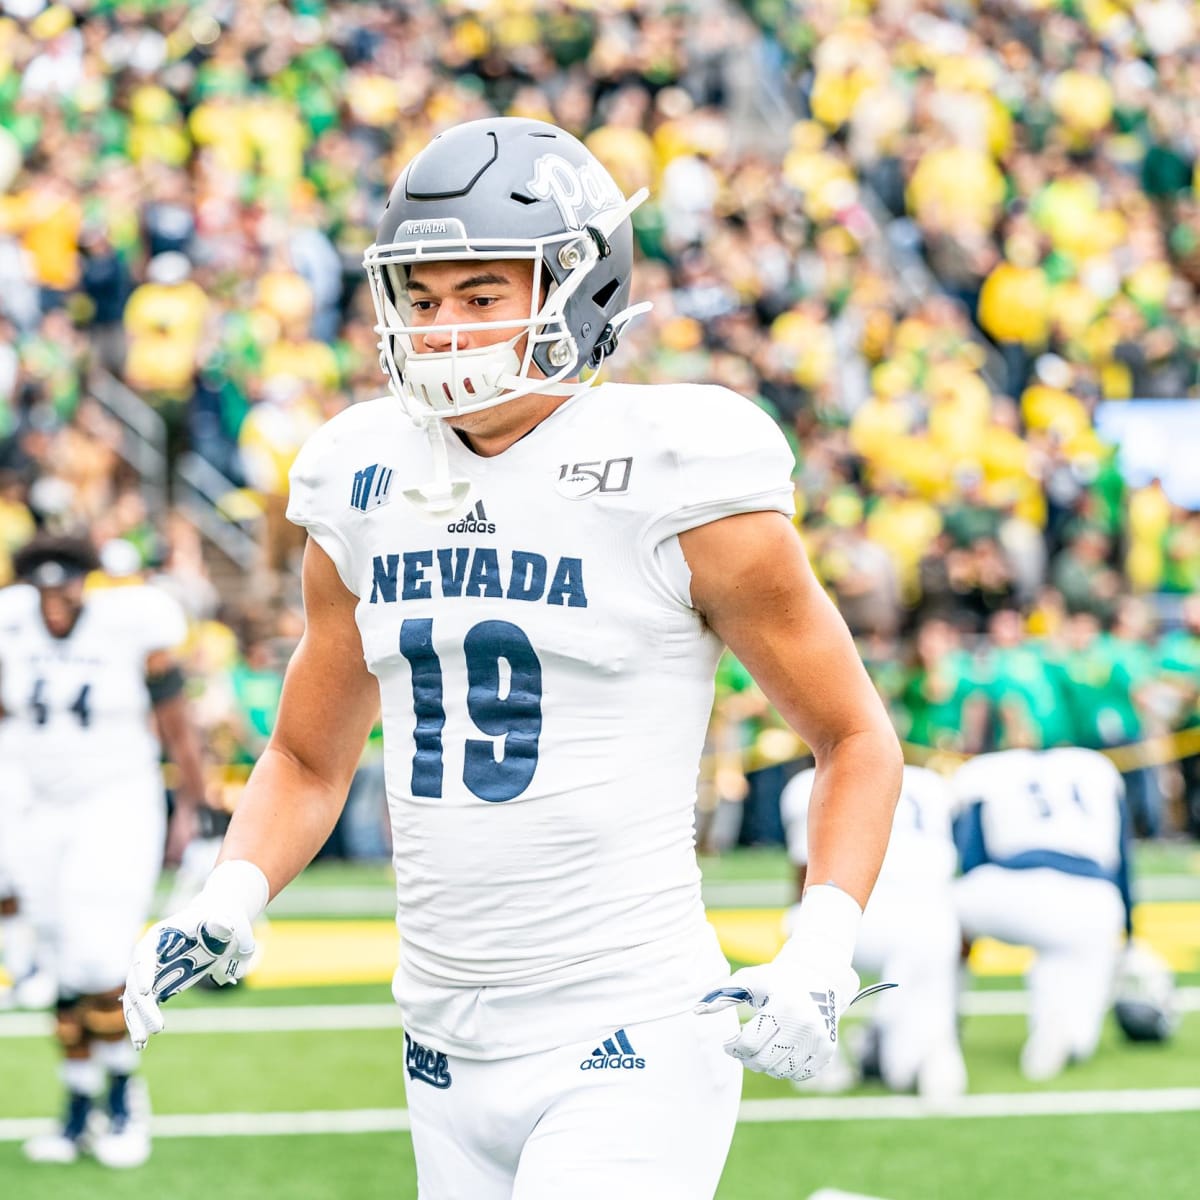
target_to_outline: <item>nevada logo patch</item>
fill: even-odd
[[[379,464],[373,464],[356,472],[353,481],[351,507],[363,512],[379,507],[389,500],[389,493],[394,471]]]

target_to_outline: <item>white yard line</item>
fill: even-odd
[[[738,1117],[741,1123],[946,1118],[954,1119],[1105,1114],[1141,1114],[1200,1111],[1200,1088],[1071,1092],[1007,1093],[970,1095],[936,1108],[914,1097],[902,1096],[756,1100],[743,1101]],[[152,1118],[153,1135],[160,1138],[183,1138],[404,1132],[411,1128],[407,1109],[363,1109],[330,1111],[158,1115]],[[54,1129],[54,1119],[0,1119],[0,1142],[21,1140]]]
[[[168,1030],[174,1034],[228,1034],[309,1031],[343,1031],[398,1028],[401,1023],[398,1008],[391,1004],[345,1004],[278,1006],[248,1006],[221,1001],[210,1007],[173,1010],[169,1005],[164,1009]],[[1022,990],[972,991],[962,998],[963,1015],[1003,1016],[1023,1014],[1028,1011],[1028,994]],[[49,1014],[37,1012],[0,1013],[0,1039],[50,1036],[54,1024]],[[1178,1008],[1183,1012],[1200,1011],[1200,987],[1184,987],[1177,990]]]

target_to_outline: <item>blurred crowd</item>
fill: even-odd
[[[625,334],[613,374],[632,381],[716,381],[752,397],[777,418],[796,446],[799,525],[819,575],[839,603],[909,744],[963,754],[1023,739],[1113,747],[1200,725],[1200,610],[1183,600],[1200,585],[1200,519],[1156,482],[1131,486],[1093,424],[1098,402],[1200,398],[1200,4],[1185,0],[745,0],[460,0],[387,2],[231,0],[0,1],[0,571],[37,526],[90,525],[114,577],[152,570],[185,601],[194,621],[192,665],[198,710],[232,789],[269,730],[283,663],[299,631],[293,578],[300,540],[283,518],[289,464],[306,435],[336,411],[383,389],[361,256],[394,175],[438,128],[495,111],[548,119],[583,137],[625,190],[653,190],[634,218],[640,253],[633,293],[656,307]],[[98,381],[112,378],[159,414],[170,471],[185,451],[201,456],[228,480],[226,511],[253,518],[261,535],[261,568],[247,581],[215,576],[197,529],[181,510],[150,510]],[[1196,773],[1149,767],[1143,833],[1198,827]],[[720,743],[744,751],[772,729],[766,704],[734,680],[719,688]],[[379,841],[367,807],[352,844]]]

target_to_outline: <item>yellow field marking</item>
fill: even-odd
[[[262,959],[251,974],[254,987],[278,988],[361,983],[390,982],[397,961],[398,935],[394,921],[376,918],[359,920],[279,920],[271,922],[261,929]]]
[[[397,961],[398,937],[393,920],[377,918],[357,920],[274,920],[261,927],[262,958],[248,981],[257,989],[390,982]],[[1136,910],[1135,932],[1164,956],[1176,972],[1200,971],[1200,901],[1142,903]],[[740,964],[760,963],[771,959],[782,944],[784,908],[710,910],[708,915],[726,955]],[[976,974],[990,976],[1015,976],[1024,973],[1031,959],[1030,950],[981,938],[972,948],[971,967]]]
[[[349,921],[312,920],[274,921],[263,931],[263,959],[251,977],[255,987],[287,987],[345,983],[389,982],[396,963],[398,941],[394,923],[385,919]],[[1200,971],[1200,902],[1147,902],[1138,906],[1135,933],[1149,942],[1178,971]],[[775,955],[783,940],[783,909],[710,910],[709,915],[726,956],[740,963],[761,963]],[[1013,976],[1022,974],[1030,963],[1030,950],[983,939],[972,948],[971,969],[979,975]]]

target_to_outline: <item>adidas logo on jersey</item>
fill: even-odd
[[[352,489],[351,506],[363,512],[380,506],[388,501],[390,485],[394,474],[393,470],[376,463],[355,472]]]
[[[434,1051],[415,1041],[406,1033],[404,1034],[406,1067],[410,1079],[423,1081],[439,1089],[446,1089],[451,1085],[452,1079],[448,1069],[448,1059],[446,1053]]]
[[[824,994],[810,991],[810,996],[815,1002],[824,1019],[831,1042],[837,1043],[837,1033],[836,1022],[833,1015],[836,1009],[835,993],[831,990]]]
[[[580,1070],[619,1069],[645,1069],[645,1059],[636,1055],[624,1029],[618,1029],[611,1038],[607,1039],[591,1053],[590,1057],[580,1062]]]
[[[496,532],[496,525],[488,520],[482,500],[480,500],[464,517],[447,525],[447,532],[454,533],[464,532],[492,534]]]

